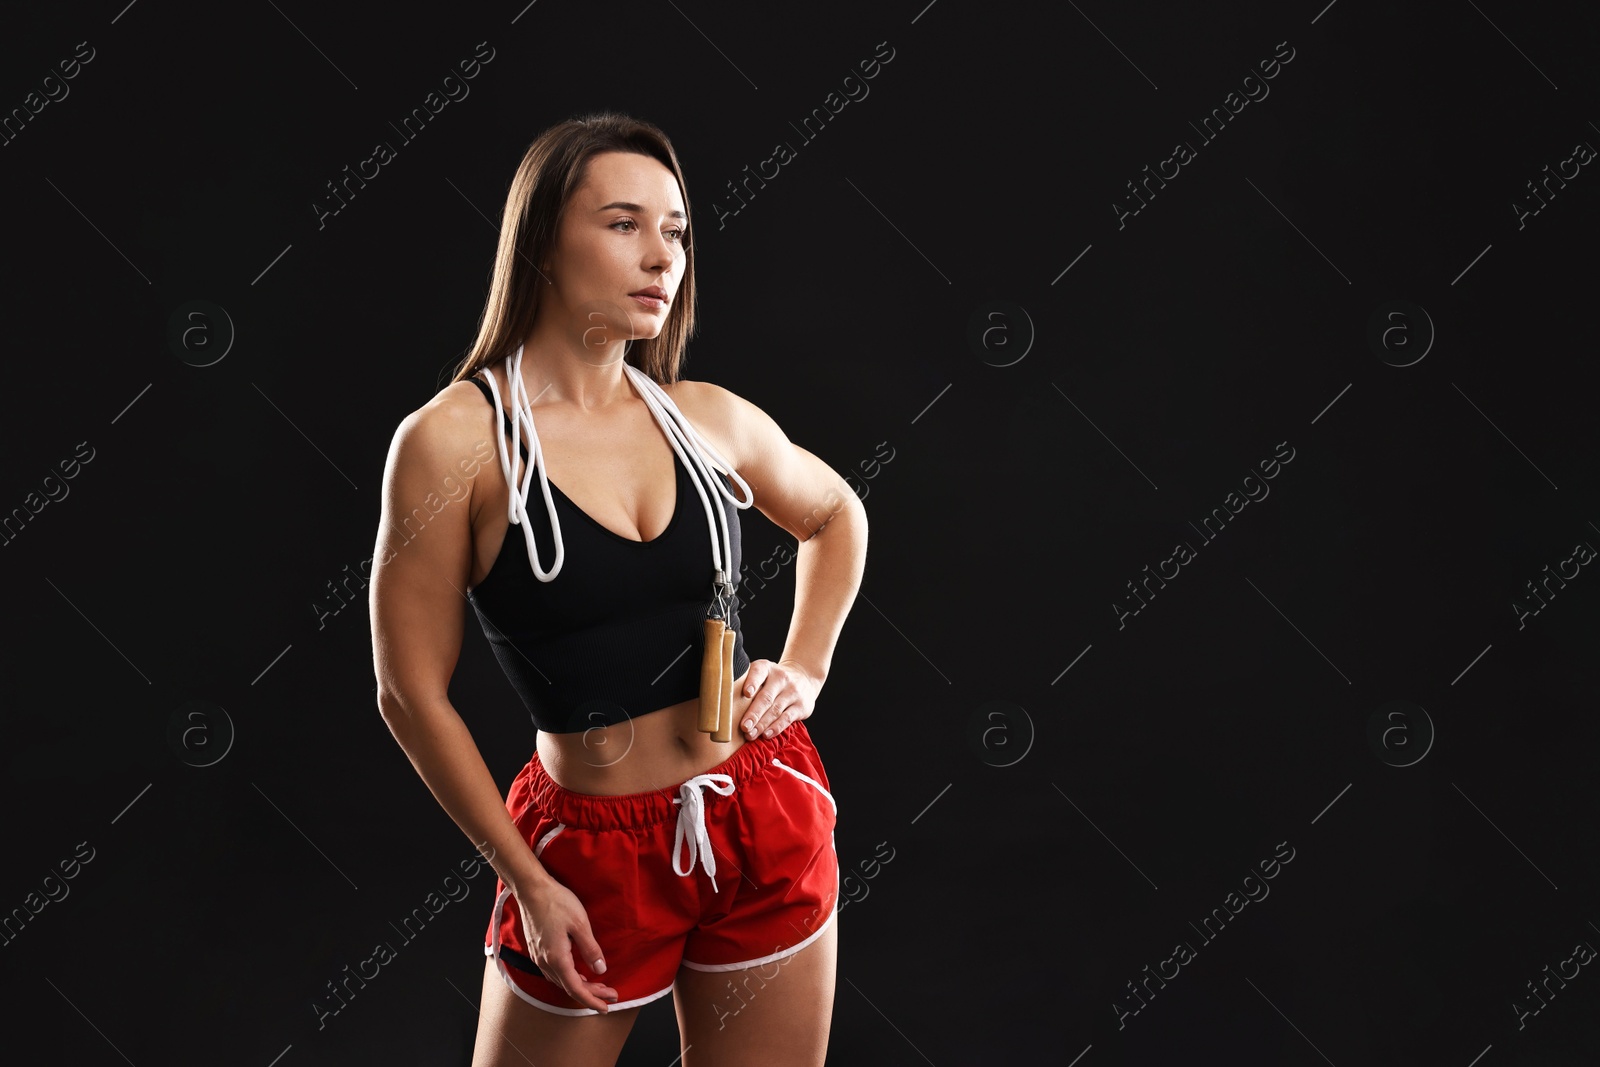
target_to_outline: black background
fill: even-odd
[[[507,184],[530,139],[567,116],[611,106],[663,126],[683,159],[696,228],[702,322],[684,371],[747,397],[865,493],[872,533],[866,575],[809,725],[834,782],[846,885],[830,1064],[1583,1064],[1600,1062],[1600,980],[1586,968],[1520,1028],[1514,1002],[1581,942],[1600,944],[1594,827],[1596,597],[1590,566],[1518,624],[1526,586],[1600,538],[1593,458],[1594,167],[1588,166],[1518,225],[1529,182],[1599,139],[1593,10],[1491,4],[1165,5],[826,4],[758,11],[736,4],[207,5],[115,2],[5,12],[0,108],[9,114],[86,40],[95,57],[0,153],[9,374],[0,509],[22,508],[82,441],[94,449],[62,498],[7,532],[2,913],[20,908],[82,841],[95,857],[1,949],[5,1032],[70,1063],[468,1063],[494,874],[482,875],[321,1030],[311,1003],[472,853],[376,713],[366,604],[318,619],[327,583],[373,555],[385,452],[398,421],[433,395],[474,338]],[[472,626],[451,694],[503,789],[533,750],[532,724]],[[224,359],[200,368],[167,342],[175,314],[196,299],[224,309],[234,334]],[[391,129],[485,40],[495,57],[413,142]],[[752,656],[779,655],[791,604],[793,567],[743,614]],[[1212,943],[1193,928],[1283,842],[1295,855]],[[678,1051],[670,997],[645,1007],[620,1063],[666,1065]],[[809,144],[792,129],[883,43],[894,57]],[[1283,43],[1294,56],[1209,144],[1192,129]],[[312,204],[381,139],[398,155],[320,229]],[[1182,139],[1197,157],[1120,227],[1114,205]],[[719,228],[715,204],[783,140],[797,157]],[[1182,540],[1198,551],[1136,616],[1112,608]],[[1197,954],[1137,1015],[1127,986],[1182,941]],[[1195,527],[1233,492],[1266,486],[1211,543]],[[754,511],[744,513],[746,560],[765,560],[786,535]],[[1368,328],[1396,300],[1410,302],[1384,347]],[[1282,446],[1294,455],[1269,482],[1244,480]],[[1373,745],[1368,725],[1399,706],[1389,744]],[[972,323],[1000,327],[975,350]],[[213,315],[200,349],[229,330]]]

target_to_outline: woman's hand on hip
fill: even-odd
[[[757,659],[752,661],[743,686],[744,695],[751,698],[741,722],[741,728],[749,740],[761,736],[775,736],[791,723],[808,718],[812,713],[823,682],[793,660],[774,661]]]

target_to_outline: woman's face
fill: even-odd
[[[545,294],[541,314],[549,310],[568,319],[583,336],[583,348],[592,351],[607,343],[658,336],[678,293],[686,260],[687,212],[671,170],[653,158],[635,153],[611,151],[590,157],[586,178],[567,204],[545,274],[552,282]],[[662,290],[655,299],[634,295],[653,287]]]

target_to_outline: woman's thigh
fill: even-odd
[[[823,1067],[833,1012],[836,976],[838,916],[820,936],[800,951],[766,965],[731,971],[711,972],[682,967],[675,980],[674,1000],[684,1047],[683,1067],[736,1067],[757,1062],[767,1067]]]
[[[566,1016],[552,1013],[521,1000],[497,972],[494,959],[486,957],[479,1022],[471,1067],[525,1067],[529,1064],[558,1064],[576,1067],[613,1067],[641,1007],[611,1011],[602,1015]]]

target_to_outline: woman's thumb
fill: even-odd
[[[577,957],[581,960],[586,961],[595,974],[605,974],[606,967],[603,955],[596,940],[587,929],[573,931],[572,936]]]

